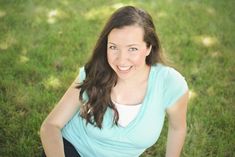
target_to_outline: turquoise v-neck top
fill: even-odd
[[[125,127],[113,125],[113,112],[109,107],[104,115],[103,124],[103,128],[101,129],[90,124],[86,125],[86,121],[79,116],[79,110],[65,126],[62,130],[62,136],[75,146],[76,149],[82,157],[138,157],[148,148],[154,144],[158,139],[162,129],[164,121],[166,109],[174,104],[188,89],[187,83],[182,75],[174,69],[161,64],[157,64],[152,66],[149,74],[147,92],[141,106],[139,112],[133,121],[132,121]],[[80,68],[80,79],[81,81],[85,79],[85,73],[84,68]]]

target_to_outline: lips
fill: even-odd
[[[117,69],[122,72],[127,72],[133,67],[131,66],[117,66]]]

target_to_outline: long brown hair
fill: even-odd
[[[81,107],[80,114],[87,122],[92,124],[102,129],[102,123],[104,114],[109,106],[114,112],[114,118],[113,120],[116,125],[119,117],[118,112],[116,108],[111,99],[110,92],[117,82],[117,76],[116,74],[109,65],[107,59],[107,42],[109,33],[115,28],[119,29],[125,26],[137,25],[143,28],[144,32],[144,40],[148,46],[146,47],[152,46],[150,54],[146,58],[146,65],[152,65],[156,63],[164,63],[162,57],[161,58],[160,43],[158,37],[155,31],[155,27],[151,16],[145,11],[132,6],[125,6],[115,11],[109,19],[103,29],[99,37],[93,50],[93,53],[90,59],[85,65],[84,70],[85,68],[86,77],[84,81],[80,84],[79,84],[77,88],[80,88],[80,100],[84,102],[84,105]],[[83,94],[87,94],[88,100],[83,100]]]

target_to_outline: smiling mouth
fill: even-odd
[[[117,66],[117,69],[121,72],[127,72],[133,67],[131,66]]]

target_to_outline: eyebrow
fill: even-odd
[[[111,44],[116,45],[115,43],[109,42],[107,43]]]
[[[127,45],[127,47],[136,46],[140,45],[138,44],[131,44]],[[109,42],[107,43],[111,44],[116,45],[115,43]]]
[[[138,44],[131,44],[127,45],[127,47],[136,46],[140,45]]]

